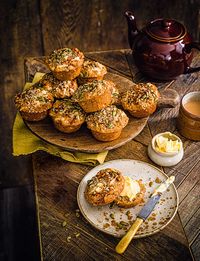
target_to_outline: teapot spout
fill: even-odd
[[[136,36],[137,34],[138,36],[139,30],[137,28],[136,21],[134,16],[132,12],[128,11],[126,11],[125,14],[126,20],[127,18],[128,30],[128,39],[131,50],[132,48],[132,47],[134,40]]]

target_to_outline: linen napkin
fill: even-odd
[[[92,153],[75,152],[71,152],[63,149],[57,146],[52,145],[40,139],[36,136],[26,127],[20,114],[18,112],[14,121],[13,130],[13,156],[27,155],[35,152],[41,150],[51,154],[62,158],[67,161],[84,164],[91,165],[93,166],[99,164],[103,163],[107,155],[108,151],[104,151],[99,153],[91,154]],[[29,88],[33,84],[39,80],[45,74],[41,73],[36,73],[32,83],[26,83],[24,89]]]

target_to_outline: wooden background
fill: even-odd
[[[137,19],[138,27],[141,28],[147,21],[159,17],[172,17],[184,23],[193,36],[196,41],[200,41],[200,0],[156,0],[152,1],[144,0],[125,0],[121,1],[117,0],[70,0],[64,1],[48,0],[21,0],[15,1],[13,0],[1,1],[0,16],[1,20],[0,27],[1,36],[0,41],[0,84],[1,88],[0,97],[0,157],[0,188],[0,210],[0,233],[5,235],[0,237],[0,260],[15,260],[22,255],[29,260],[35,260],[39,257],[35,211],[33,180],[31,169],[31,157],[22,157],[16,158],[12,157],[12,126],[16,111],[13,101],[14,95],[21,90],[24,83],[23,64],[25,56],[37,56],[46,55],[54,49],[60,47],[69,46],[75,46],[84,51],[105,50],[129,48],[127,40],[127,26],[123,14],[125,10],[133,10]]]

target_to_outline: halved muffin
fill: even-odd
[[[146,189],[141,180],[134,180],[131,178],[127,176],[124,176],[125,182],[124,187],[122,191],[119,196],[115,199],[115,203],[119,206],[125,208],[130,208],[135,206],[143,202]]]
[[[137,84],[134,84],[132,88],[128,90],[122,95],[121,102],[122,105],[125,110],[128,110],[131,115],[138,118],[146,117],[153,113],[156,110],[158,99],[160,95],[155,85],[150,83],[141,83]]]
[[[74,103],[70,100],[69,99],[66,99],[62,100],[57,100],[54,104],[52,108],[49,113],[53,121],[55,128],[56,128],[60,131],[66,133],[71,133],[77,131],[85,121],[85,113],[78,104]]]
[[[114,201],[120,194],[124,187],[124,179],[120,171],[110,168],[105,168],[107,169],[100,170],[92,179],[88,180],[84,195],[88,202],[94,206],[99,206],[108,204]]]
[[[46,73],[38,83],[43,85],[44,87],[45,88],[50,90],[55,98],[61,99],[64,98],[68,98],[72,96],[78,87],[76,80],[69,80],[63,81],[56,79],[52,73]]]
[[[120,135],[122,131],[122,130],[128,123],[129,118],[127,116],[124,111],[118,109],[114,104],[103,109],[102,110],[91,114],[86,117],[87,126],[91,131],[93,135],[97,140],[104,141],[111,141],[117,139]]]
[[[86,83],[91,82],[95,80],[103,80],[104,75],[107,73],[107,70],[105,66],[100,63],[96,61],[89,60],[85,60],[82,67],[80,74],[78,77],[78,81],[79,85],[82,85]]]
[[[53,51],[48,57],[45,61],[47,65],[57,79],[64,81],[68,80],[72,80],[76,78],[80,73],[84,59],[84,57],[83,53],[76,48],[71,48],[73,49],[67,48],[61,48],[63,49],[58,49]]]
[[[79,103],[79,104],[83,109],[84,111],[89,112],[94,112],[102,109],[106,107],[111,103],[111,99],[110,84],[109,82],[104,80],[100,81],[94,80],[96,81],[79,86],[79,87],[76,91],[72,97],[72,100]]]
[[[21,115],[23,119],[27,120],[28,121],[38,121],[43,119],[47,116],[48,112],[48,110],[52,107],[54,98],[53,97],[51,93],[43,88],[38,88],[30,87],[32,88],[26,90],[21,93],[17,94],[15,98],[15,104]]]

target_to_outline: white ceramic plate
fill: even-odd
[[[79,185],[77,193],[77,199],[80,210],[89,223],[96,228],[108,234],[118,237],[123,236],[136,218],[136,216],[147,201],[150,195],[158,185],[169,177],[157,168],[147,163],[141,161],[125,159],[120,159],[107,162],[94,168],[85,175]],[[117,205],[111,206],[109,205],[97,207],[91,206],[86,200],[84,196],[84,192],[88,181],[100,170],[106,168],[114,168],[120,170],[124,176],[125,175],[137,180],[141,179],[146,188],[146,191],[144,199],[144,203],[133,208],[126,209],[115,206]],[[141,226],[135,236],[135,238],[145,237],[157,233],[170,223],[176,214],[178,207],[178,195],[175,187],[172,183],[168,189],[161,197],[159,203],[156,205],[154,210],[145,222]]]

